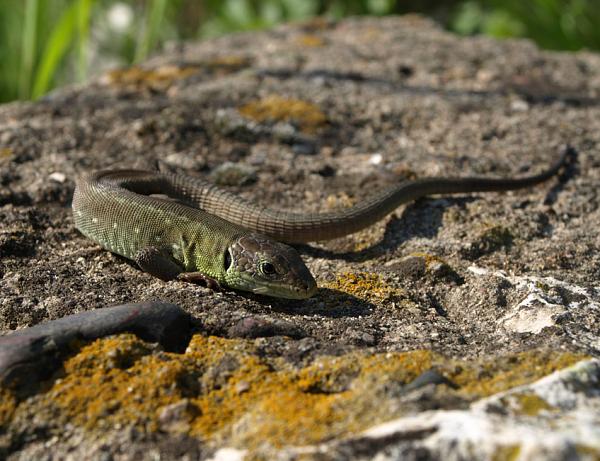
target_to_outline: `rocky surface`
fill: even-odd
[[[353,20],[336,23],[320,20],[174,47],[140,67],[114,71],[84,86],[59,90],[38,102],[0,106],[0,328],[5,333],[76,313],[120,304],[159,300],[178,305],[191,315],[193,335],[184,353],[126,334],[76,342],[60,354],[60,366],[50,377],[21,386],[5,385],[0,391],[0,456],[12,459],[343,459],[598,459],[600,455],[599,413],[600,349],[600,219],[598,191],[600,180],[600,55],[542,52],[528,42],[454,37],[418,16]],[[353,236],[299,248],[321,287],[314,299],[292,302],[157,280],[84,238],[74,229],[69,206],[77,173],[105,167],[150,167],[158,160],[212,180],[258,202],[287,209],[310,211],[343,207],[362,199],[372,190],[408,178],[442,175],[511,176],[539,171],[567,147],[575,158],[559,177],[526,191],[427,198],[403,207],[383,221]]]

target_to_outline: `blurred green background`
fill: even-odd
[[[98,0],[0,0],[0,102],[18,99],[35,99],[57,86],[83,80],[108,68],[127,65],[141,61],[167,41],[203,38],[236,31],[266,28],[280,22],[304,20],[317,15],[339,18],[351,15],[383,15],[416,12],[431,16],[450,30],[463,35],[484,34],[496,37],[529,37],[544,48],[569,50],[600,49],[600,0],[313,0],[140,0],[120,1]]]

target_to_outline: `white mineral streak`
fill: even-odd
[[[216,451],[213,456],[207,461],[243,461],[246,454],[246,450],[240,450],[233,448],[221,448]]]
[[[498,277],[508,281],[517,291],[523,293],[521,301],[515,305],[510,307],[505,315],[497,321],[507,330],[521,333],[540,333],[544,327],[556,325],[557,320],[575,310],[585,309],[600,315],[600,286],[587,288],[572,284],[550,277],[520,276],[511,276],[502,271],[492,271],[476,266],[472,266],[467,269],[472,273],[479,276],[490,275]],[[566,303],[563,302],[556,289],[562,289],[576,295],[577,300]],[[600,340],[591,336],[586,341],[585,345],[596,348],[600,348]]]

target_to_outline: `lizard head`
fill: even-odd
[[[317,288],[315,280],[296,250],[291,247],[259,234],[250,234],[238,238],[228,249],[225,256],[226,273],[225,278],[226,284],[232,288],[264,295],[292,299],[304,299],[310,297],[315,293]]]

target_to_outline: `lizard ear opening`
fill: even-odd
[[[230,249],[229,248],[225,251],[224,260],[224,266],[226,271],[229,270],[232,264],[232,257]]]

